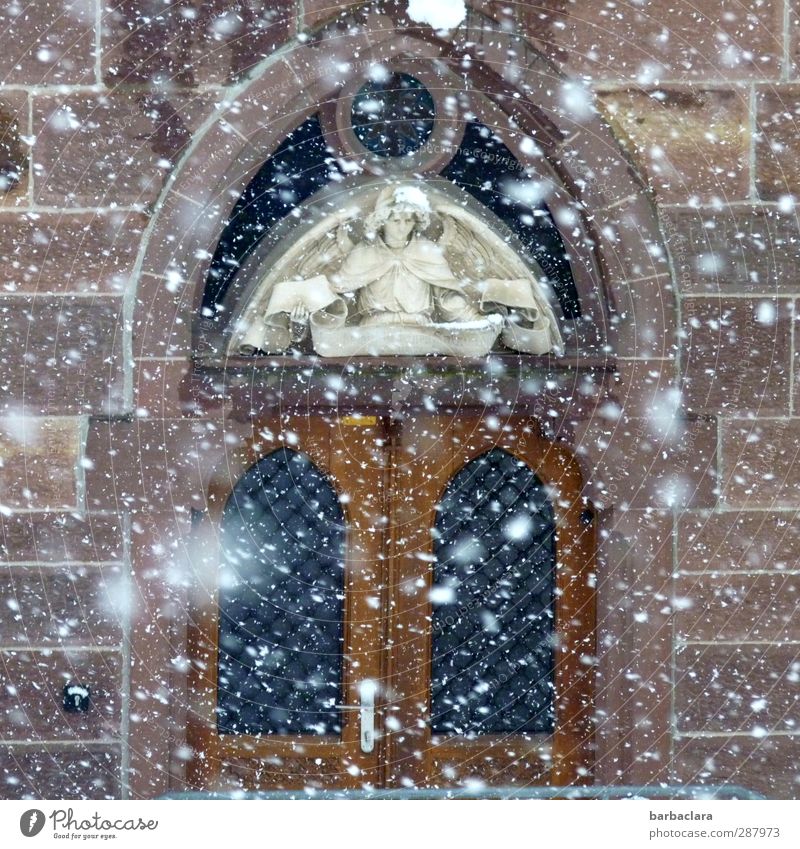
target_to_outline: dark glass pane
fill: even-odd
[[[554,730],[552,633],[555,571],[555,527],[552,508],[543,485],[527,465],[498,448],[468,463],[450,482],[437,512],[433,595],[432,726],[435,733],[467,735],[485,733],[547,732]]]
[[[508,190],[509,184],[525,179],[525,172],[519,161],[501,139],[485,126],[477,122],[469,122],[463,140],[455,156],[443,171],[442,176],[464,189],[498,216],[514,232],[530,255],[539,263],[556,293],[565,319],[581,317],[581,305],[565,245],[550,211],[544,201],[534,208],[511,196]]]
[[[335,491],[307,456],[281,448],[252,467],[237,484],[224,509],[222,524],[224,560],[219,591],[218,729],[222,733],[270,734],[339,734],[341,727],[339,704],[342,656],[344,520]]]
[[[394,73],[384,81],[371,81],[360,89],[353,101],[351,120],[355,134],[364,146],[374,154],[384,157],[398,157],[412,153],[424,145],[433,131],[435,115],[435,104],[432,96],[420,81],[406,73]]]

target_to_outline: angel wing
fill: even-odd
[[[483,241],[475,239],[472,227],[450,214],[439,212],[443,227],[443,231],[439,241],[449,265],[455,276],[474,283],[493,275],[489,272],[494,271],[491,251]]]
[[[298,239],[269,266],[269,270],[259,279],[245,305],[234,322],[234,331],[229,348],[233,354],[243,347],[259,348],[263,339],[265,313],[275,286],[286,281],[311,279],[319,277],[328,277],[336,272],[354,246],[350,231],[361,211],[356,207],[350,207],[325,217]]]
[[[519,319],[516,331],[513,325],[509,328],[509,335],[503,339],[514,348],[510,339],[523,333],[526,322],[536,327],[539,341],[532,343],[538,348],[543,348],[549,335],[550,343],[546,350],[562,348],[562,339],[556,318],[540,280],[547,275],[532,258],[529,265],[493,230],[457,204],[443,200],[433,206],[442,223],[443,229],[439,243],[454,274],[484,293],[483,301],[496,301],[516,312]]]
[[[501,237],[485,226],[479,233],[474,217],[457,206],[448,204],[436,208],[443,224],[443,231],[440,242],[449,263],[455,274],[475,282],[491,277],[508,278],[530,278],[534,280],[546,276],[540,265],[532,258],[533,271]]]

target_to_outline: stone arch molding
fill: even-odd
[[[145,237],[139,263],[138,288],[133,306],[133,356],[190,356],[192,344],[188,332],[197,313],[211,254],[230,211],[254,174],[286,135],[336,93],[352,69],[403,57],[435,61],[463,76],[465,65],[472,88],[487,92],[496,109],[486,115],[493,128],[532,136],[565,193],[582,212],[598,264],[597,284],[606,306],[604,336],[612,352],[627,358],[671,359],[675,305],[667,257],[654,211],[644,185],[580,84],[568,79],[520,37],[498,31],[496,23],[471,10],[467,24],[445,41],[427,27],[407,27],[398,31],[391,17],[373,13],[336,20],[304,41],[296,40],[263,62],[250,79],[237,86],[198,131],[166,184]],[[541,171],[541,155],[514,151],[524,166]],[[147,293],[165,285],[167,297]],[[497,110],[506,118],[502,128]]]
[[[571,447],[582,468],[588,496],[599,508],[599,562],[608,579],[598,586],[598,614],[622,608],[618,577],[629,587],[639,582],[656,596],[664,578],[657,569],[657,553],[669,549],[670,522],[659,523],[649,511],[670,506],[654,472],[661,446],[640,463],[629,462],[637,437],[631,421],[645,421],[674,381],[675,292],[655,213],[643,183],[606,124],[581,90],[519,36],[498,30],[497,24],[471,10],[466,25],[445,39],[428,28],[399,25],[389,15],[355,12],[274,53],[231,93],[194,136],[167,183],[150,222],[137,265],[136,290],[129,293],[127,307],[132,329],[130,352],[135,366],[131,397],[134,407],[147,406],[149,418],[160,420],[120,434],[120,441],[138,438],[152,457],[153,433],[161,437],[166,484],[147,492],[149,535],[158,540],[188,534],[187,507],[203,507],[209,469],[225,461],[227,436],[246,435],[248,424],[226,420],[208,429],[191,402],[190,385],[195,341],[192,332],[212,255],[230,212],[257,170],[287,135],[339,89],[352,62],[385,62],[401,56],[438,62],[487,95],[486,120],[500,132],[517,132],[533,138],[575,209],[580,210],[596,262],[595,286],[603,301],[605,360],[592,365],[605,376],[615,371],[618,379],[601,378],[593,395],[575,392],[582,362],[565,369],[567,390],[548,395],[540,409],[550,417],[553,434]],[[656,708],[663,698],[657,688],[634,703],[625,697],[625,672],[638,667],[634,648],[625,649],[625,640],[650,646],[664,623],[654,614],[645,625],[619,624],[611,649],[599,661],[598,715],[620,718],[598,729],[598,781],[649,782],[668,759],[669,727]],[[669,686],[669,655],[649,658],[641,680],[658,680]],[[153,400],[152,376],[168,374],[187,377],[179,394],[172,388]],[[636,550],[624,541],[642,535],[636,512],[647,513],[647,539]],[[630,751],[654,752],[659,756],[618,769]],[[521,164],[541,169],[541,158],[520,152]],[[610,404],[624,412],[614,420],[597,412]],[[148,766],[132,752],[132,763],[144,776]],[[142,778],[142,792],[152,792]]]

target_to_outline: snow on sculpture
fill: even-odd
[[[451,354],[462,356],[484,356],[499,338],[512,349],[537,355],[560,349],[562,342],[555,317],[536,275],[491,227],[440,193],[411,183],[384,187],[368,215],[357,205],[325,217],[281,256],[263,276],[236,326],[229,353],[279,352],[302,340],[309,330],[314,351],[323,356]]]

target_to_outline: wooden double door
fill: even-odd
[[[581,499],[581,475],[572,457],[542,437],[535,419],[480,413],[446,418],[416,410],[399,420],[367,414],[259,421],[254,439],[231,458],[212,484],[205,523],[206,557],[216,568],[209,586],[196,586],[190,640],[192,659],[189,741],[193,751],[188,780],[194,788],[247,790],[562,785],[591,782],[594,633],[594,532],[591,513]]]

